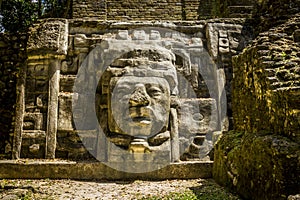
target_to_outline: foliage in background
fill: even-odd
[[[25,32],[31,24],[39,18],[70,18],[71,5],[72,1],[70,0],[6,0],[2,2],[1,6],[0,15],[3,17],[0,17],[0,31],[4,31],[14,33],[21,32]]]
[[[44,0],[42,1],[43,11],[43,17],[62,18],[69,18],[71,14],[70,15],[71,2],[73,1],[69,0]]]
[[[19,32],[25,31],[37,18],[37,12],[38,8],[36,3],[34,3],[29,0],[6,0],[2,2],[0,14],[2,15],[1,24],[5,31],[14,33]]]

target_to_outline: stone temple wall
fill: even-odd
[[[101,20],[138,20],[136,21],[145,20],[194,20],[211,18],[222,17],[228,17],[232,18],[237,17],[250,17],[256,2],[255,0],[248,0],[238,1],[228,0],[224,1],[212,0],[156,0],[146,1],[136,0],[132,1],[128,0],[121,1],[111,0],[102,0],[98,1],[86,0],[83,1],[73,0],[73,18],[86,18],[84,19],[95,18]]]
[[[285,23],[284,23],[259,34],[252,44],[246,48],[241,54],[233,58],[233,91],[232,102],[233,110],[234,130],[225,135],[216,146],[215,152],[214,171],[213,173],[215,178],[220,184],[225,185],[238,193],[247,199],[286,199],[290,195],[299,194],[299,188],[300,126],[300,107],[299,96],[300,92],[299,53],[300,48],[299,41],[299,14],[290,17]]]
[[[231,56],[240,53],[249,40],[251,35],[244,34],[245,20],[202,21],[190,23],[171,23],[143,22],[121,23],[75,20],[61,20],[50,19],[40,21],[31,28],[28,44],[28,56],[26,68],[25,112],[20,114],[23,118],[21,134],[22,142],[20,155],[24,158],[59,158],[80,160],[97,158],[106,159],[106,152],[93,147],[106,140],[103,136],[99,135],[96,128],[88,125],[92,122],[86,117],[91,112],[81,113],[82,121],[87,126],[84,131],[77,127],[73,119],[80,115],[74,115],[72,104],[77,97],[78,92],[74,93],[74,84],[78,79],[78,74],[82,66],[86,66],[87,59],[94,48],[105,44],[105,41],[120,42],[124,44],[155,43],[174,52],[176,59],[175,63],[178,75],[180,96],[179,102],[181,106],[177,110],[179,118],[179,151],[182,160],[192,160],[199,159],[200,152],[202,152],[202,159],[206,159],[213,142],[222,130],[228,130],[229,122],[227,112],[226,93],[230,102],[230,90],[229,83],[231,71]],[[99,105],[102,110],[100,115],[105,116],[107,105],[102,104],[108,96],[101,89],[99,95]],[[93,79],[87,79],[81,83],[91,85],[95,84]],[[205,55],[203,60],[199,60],[193,55]],[[195,127],[189,130],[194,119]],[[188,85],[182,84],[183,80],[188,80]],[[197,64],[192,63],[204,63],[199,69]],[[108,83],[104,82],[102,88],[106,88]],[[116,54],[123,49],[115,49]],[[107,121],[105,121],[102,127],[106,126]],[[204,134],[209,135],[205,140]],[[194,116],[203,116],[198,119]],[[91,74],[101,73],[96,71]],[[189,83],[191,88],[187,90]],[[94,109],[93,105],[88,109]],[[126,67],[121,65],[117,68]],[[226,92],[222,92],[225,87]],[[194,97],[190,96],[194,92]],[[207,138],[209,142],[204,142]],[[221,110],[225,112],[216,112]]]
[[[104,0],[99,1],[87,0],[74,0],[73,3],[72,9],[73,13],[73,18],[83,18],[83,17],[87,18],[91,18],[106,19],[106,1]]]

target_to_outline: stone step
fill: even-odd
[[[47,178],[52,179],[66,179],[89,180],[156,180],[179,179],[206,178],[212,178],[212,173],[213,161],[203,161],[183,162],[173,163],[161,169],[155,171],[144,173],[131,173],[115,170],[100,162],[82,162],[51,160],[36,160],[25,159],[23,160],[0,160],[0,179],[43,179]]]

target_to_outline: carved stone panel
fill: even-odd
[[[67,20],[59,19],[61,20],[55,19],[49,19],[44,21],[44,23],[39,23],[34,26],[30,29],[30,35],[28,41],[28,45],[27,47],[28,51],[34,51],[43,50],[46,52],[48,52],[60,54],[65,54],[67,53],[68,37],[68,22]]]

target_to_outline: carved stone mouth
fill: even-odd
[[[134,122],[139,123],[143,125],[147,125],[151,124],[151,119],[148,117],[143,116],[139,116],[137,117],[133,117],[132,120]]]
[[[137,118],[137,120],[145,118],[146,119],[150,120],[150,109],[147,107],[130,107],[129,110],[129,114],[132,119]]]

